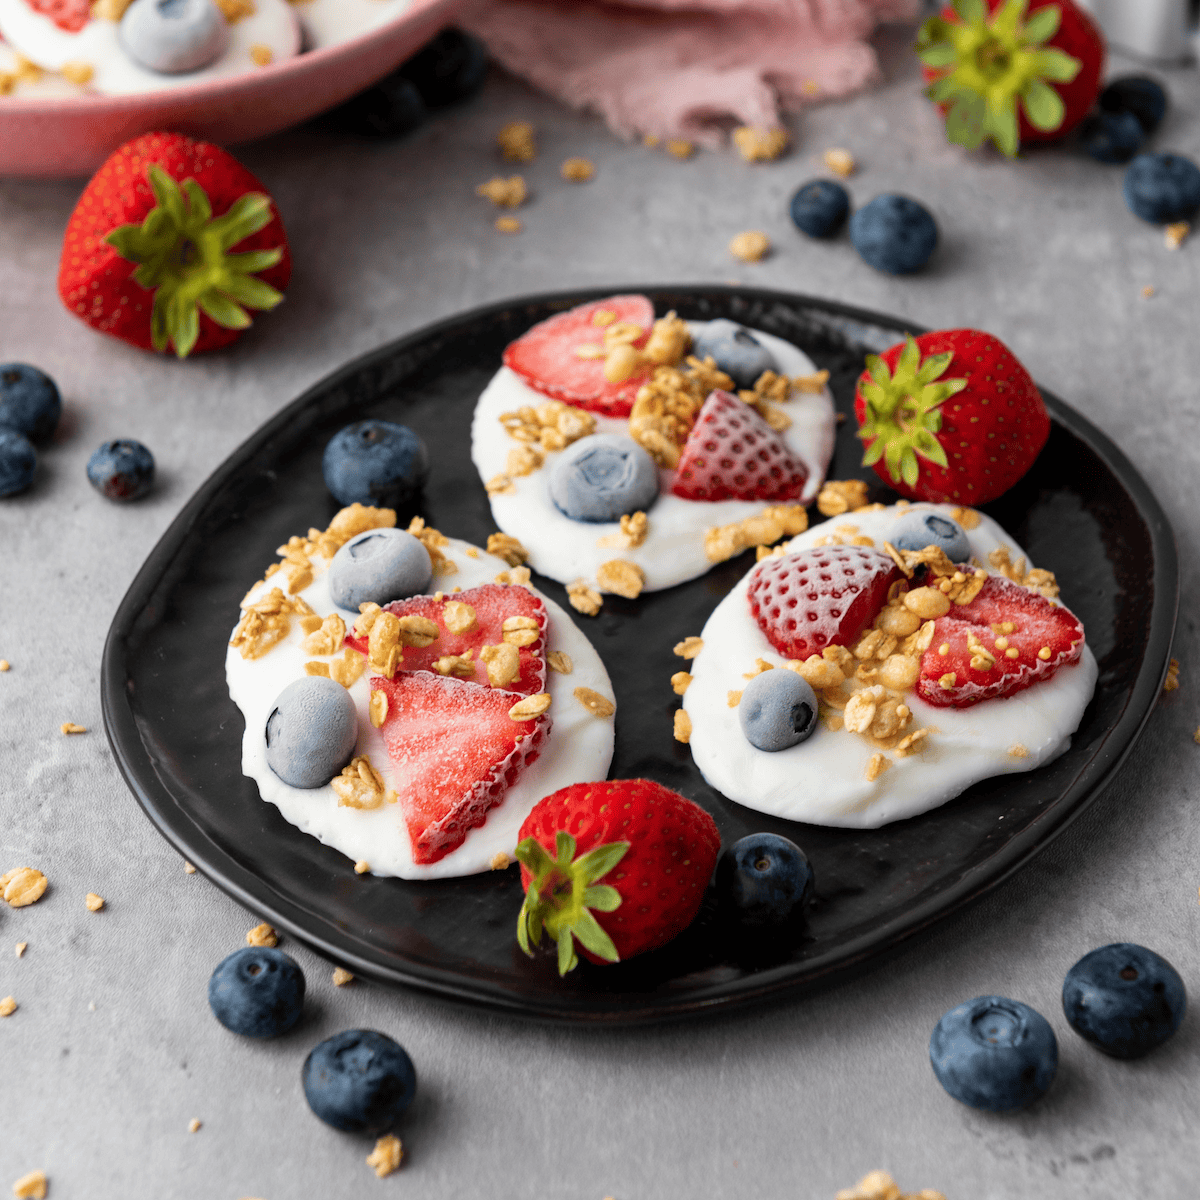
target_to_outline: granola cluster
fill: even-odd
[[[706,531],[704,541],[705,554],[709,561],[715,563],[726,561],[750,547],[759,547],[759,559],[769,552],[764,549],[784,538],[794,537],[808,528],[807,512],[801,504],[767,506],[760,513],[729,525],[710,528]]]
[[[1060,592],[1054,573],[1044,569],[1028,569],[1025,558],[1021,557],[1014,564],[1011,560],[1011,553],[1008,546],[1003,545],[988,555],[989,562],[995,570],[1010,580],[1034,591],[1049,599],[1055,599]]]

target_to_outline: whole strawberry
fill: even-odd
[[[1080,123],[1092,107],[1099,92],[1105,54],[1104,38],[1093,20],[1070,0],[954,0],[937,16],[929,18],[922,26],[916,46],[930,84],[926,94],[944,110],[948,140],[972,150],[990,138],[1007,156],[1014,157],[1020,144],[1061,138]]]
[[[557,944],[560,976],[577,966],[576,940],[584,956],[596,964],[616,962],[659,947],[680,933],[694,920],[720,851],[720,837],[712,816],[686,798],[655,782],[640,779],[574,784],[541,799],[521,826],[516,855],[522,865],[522,884],[528,892],[518,922],[518,942],[528,955],[544,930]]]
[[[996,337],[978,330],[958,329],[928,333],[893,346],[878,356],[871,355],[856,388],[855,410],[860,426],[858,435],[865,443],[864,465],[872,465],[882,480],[908,499],[976,505],[996,499],[1024,477],[1049,437],[1050,421],[1042,398],[1026,369]]]
[[[92,327],[141,348],[165,352],[170,348],[179,356],[219,348],[235,340],[252,321],[247,311],[275,308],[290,278],[291,262],[285,232],[270,197],[251,173],[221,148],[172,133],[150,133],[115,150],[88,183],[66,226],[57,290],[66,307]]]

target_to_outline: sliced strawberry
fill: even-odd
[[[425,671],[437,673],[434,662],[445,657],[470,654],[476,665],[474,681],[486,687],[491,687],[486,667],[479,656],[483,646],[501,644],[504,640],[504,621],[513,617],[530,617],[538,622],[537,640],[518,648],[520,671],[518,678],[503,685],[505,690],[526,695],[540,694],[545,690],[546,670],[545,652],[547,616],[543,602],[526,588],[487,584],[464,592],[448,594],[440,601],[431,596],[421,596],[388,604],[385,610],[399,616],[421,616],[435,621],[441,629],[439,637],[426,647],[404,647],[402,671]],[[450,601],[469,605],[476,613],[476,627],[462,633],[452,633],[446,627],[446,606]],[[368,639],[349,635],[346,643],[366,655],[368,650]]]
[[[717,501],[729,499],[782,501],[800,498],[807,479],[807,470],[779,434],[772,430],[754,408],[728,393],[716,389],[707,398],[681,452],[672,492],[693,501]]]
[[[78,33],[86,26],[91,18],[91,0],[26,0],[31,9],[47,17],[60,28],[69,33]]]
[[[1051,677],[1059,667],[1077,661],[1083,652],[1084,632],[1082,624],[1067,608],[1054,604],[1037,593],[1002,577],[990,576],[975,599],[966,605],[953,607],[950,613],[935,622],[931,645],[922,658],[917,693],[929,703],[941,707],[967,707],[988,699],[1010,695]]]
[[[580,357],[580,350],[590,354],[603,347],[605,330],[616,322],[635,324],[646,332],[632,344],[640,349],[646,342],[655,318],[652,303],[643,295],[622,295],[588,303],[540,322],[506,348],[502,360],[532,388],[555,399],[608,416],[628,417],[637,391],[649,377],[649,370],[621,383],[610,383],[604,376],[604,357]]]
[[[789,658],[803,660],[832,645],[849,646],[886,605],[889,588],[902,575],[890,556],[876,549],[853,546],[834,546],[802,550],[782,558],[765,558],[751,571],[748,594],[751,613],[775,650]]]
[[[388,694],[388,712],[381,731],[397,776],[397,794],[412,843],[414,862],[426,865],[437,861],[461,845],[470,829],[483,825],[489,811],[501,802],[526,767],[536,760],[552,725],[548,717],[514,722],[507,714],[516,700],[511,692],[481,687],[472,682],[420,672],[400,673],[392,680],[373,676],[370,687]]]

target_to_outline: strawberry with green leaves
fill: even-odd
[[[1099,92],[1105,54],[1104,38],[1091,18],[1070,0],[955,0],[938,15],[922,24],[916,47],[930,85],[926,93],[946,114],[947,139],[972,150],[990,138],[1005,155],[1014,156],[1021,144],[1061,138],[1079,124],[1091,109]]]
[[[557,946],[560,976],[577,966],[579,953],[595,964],[618,962],[661,946],[682,932],[694,920],[720,851],[720,836],[711,815],[694,803],[654,781],[639,779],[573,784],[546,797],[536,805],[520,829],[517,851],[526,898],[518,921],[518,943],[531,956],[544,931]]]
[[[1028,372],[1000,340],[985,332],[968,329],[929,332],[893,346],[880,355],[870,355],[856,390],[855,409],[865,450],[863,465],[872,466],[883,481],[909,499],[977,506],[998,498],[1026,474],[1048,439],[1051,424],[1043,400]]]
[[[173,133],[151,133],[130,141],[113,153],[87,185],[67,224],[59,270],[58,293],[66,307],[90,326],[144,349],[174,353],[179,357],[228,345],[252,322],[248,310],[270,310],[281,301],[292,270],[285,230],[271,198],[252,174],[221,148]]]

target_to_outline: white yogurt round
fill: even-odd
[[[1097,676],[1096,660],[1085,643],[1081,659],[1019,693],[961,709],[932,707],[912,691],[904,697],[914,716],[909,729],[932,727],[924,752],[901,758],[886,754],[890,766],[871,783],[865,777],[875,747],[860,735],[819,727],[809,740],[781,752],[765,752],[752,747],[741,731],[737,709],[728,707],[727,693],[744,689],[758,657],[780,668],[787,661],[773,649],[750,612],[746,576],[716,608],[702,630],[703,649],[688,667],[693,679],[682,700],[692,724],[690,744],[694,760],[708,782],[731,800],[773,816],[827,826],[873,828],[936,808],[984,777],[1034,770],[1065,751],[1092,695]],[[799,535],[788,544],[789,552],[810,547],[842,525],[852,525],[882,548],[902,512],[935,511],[952,518],[952,505],[914,504],[907,508],[846,514]],[[1014,561],[1024,553],[998,524],[981,514],[981,525],[967,532],[973,554],[986,569],[989,553],[1006,543]],[[1025,758],[1009,752],[1023,747]]]
[[[306,49],[316,49],[346,41],[373,31],[404,14],[411,5],[411,0],[296,0],[295,9],[304,29]]]
[[[554,505],[549,496],[549,477],[562,452],[546,452],[544,465],[532,474],[514,479],[515,493],[490,496],[492,515],[501,530],[519,539],[528,552],[530,567],[564,584],[582,578],[593,582],[600,564],[616,559],[633,562],[645,573],[644,591],[661,590],[703,575],[715,565],[705,555],[704,534],[709,528],[735,523],[764,510],[765,502],[736,500],[709,502],[687,500],[670,492],[675,472],[660,470],[660,493],[648,512],[648,534],[641,546],[629,548],[600,545],[601,541],[619,535],[619,523],[591,523],[572,520]],[[516,373],[503,366],[478,399],[472,425],[472,459],[484,482],[505,471],[508,452],[518,445],[500,425],[500,416],[524,406],[538,407],[548,399],[528,386]],[[827,388],[820,394],[800,394],[780,406],[793,423],[781,436],[807,469],[808,477],[801,503],[810,504],[819,490],[833,452],[836,424],[832,397]],[[755,335],[775,356],[780,372],[791,376],[815,374],[815,364],[793,344],[755,330]],[[595,414],[597,433],[628,435],[628,420]],[[706,323],[692,323],[695,332]]]
[[[546,669],[552,727],[538,759],[523,771],[500,805],[490,811],[485,824],[470,831],[462,845],[432,865],[414,864],[410,839],[398,803],[367,811],[340,806],[332,786],[302,790],[285,784],[267,765],[264,729],[277,697],[287,685],[305,675],[304,664],[315,657],[302,651],[303,632],[294,618],[289,636],[257,660],[247,661],[232,647],[227,650],[226,671],[230,694],[245,716],[242,770],[256,782],[263,799],[276,805],[286,820],[357,862],[368,861],[372,874],[413,879],[445,878],[487,871],[497,852],[513,856],[520,826],[539,799],[571,783],[606,779],[613,752],[614,718],[594,717],[572,694],[577,687],[587,687],[614,700],[612,684],[596,651],[562,608],[542,595],[548,615],[547,652],[562,650],[573,660],[573,672],[565,675]],[[433,585],[450,595],[452,587],[467,589],[491,582],[508,567],[505,562],[482,551],[470,557],[467,543],[452,539],[441,551],[459,567],[455,574],[436,576]],[[355,754],[368,756],[389,789],[397,787],[397,777],[382,736],[368,719],[370,669],[348,689],[359,712],[359,737]],[[331,600],[324,560],[314,557],[314,582],[299,594],[321,617],[339,611],[349,628],[357,614],[338,609]],[[251,594],[256,597],[276,585],[268,579]]]

